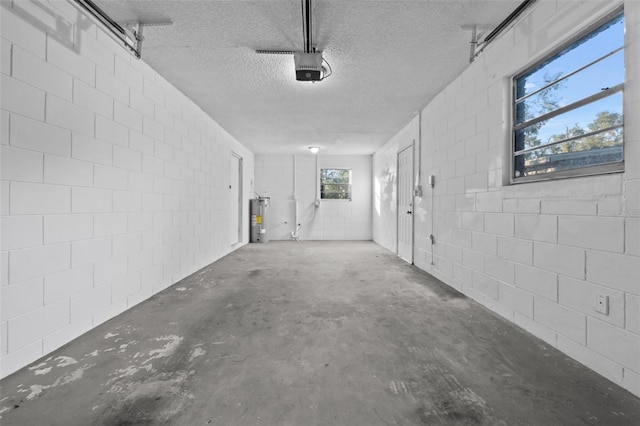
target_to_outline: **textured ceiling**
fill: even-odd
[[[296,82],[293,55],[257,55],[255,49],[303,50],[301,0],[220,1],[98,0],[97,4],[119,22],[132,21],[173,20],[173,26],[145,26],[141,58],[193,100],[240,142],[257,154],[285,154],[305,153],[308,146],[319,145],[323,154],[371,154],[411,120],[431,99],[468,66],[471,31],[462,27],[470,24],[497,25],[517,7],[522,0],[317,0],[313,1],[313,42],[333,68],[333,75],[322,82]]]

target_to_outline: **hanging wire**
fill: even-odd
[[[323,75],[323,79],[322,77],[321,81],[328,77],[332,75],[332,70],[331,66],[326,59],[322,58],[322,62],[326,64],[329,70],[329,74]]]

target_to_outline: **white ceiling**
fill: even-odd
[[[313,0],[313,42],[333,68],[334,74],[320,83],[296,82],[293,55],[257,55],[255,49],[303,50],[301,0],[228,0],[218,1],[196,0],[98,0],[97,4],[118,21],[143,20],[172,20],[171,26],[146,26],[141,58],[187,95],[231,134],[256,154],[286,154],[305,153],[310,145],[320,145],[323,154],[371,154],[402,128],[439,92],[469,65],[471,31],[462,27],[472,24],[499,24],[520,4],[522,0]]]

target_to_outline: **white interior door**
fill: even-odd
[[[232,245],[236,244],[242,241],[242,219],[243,215],[242,202],[242,158],[233,152],[231,156],[230,175],[230,200],[229,204],[230,208],[230,224],[229,228],[230,232],[230,240]]]
[[[397,251],[398,256],[410,263],[413,263],[413,145],[398,153],[398,167],[397,190],[398,208],[397,212],[398,216],[398,227],[397,234],[398,238]]]

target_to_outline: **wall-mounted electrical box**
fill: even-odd
[[[430,175],[428,178],[428,182],[431,187],[433,188],[435,185],[435,175]]]

